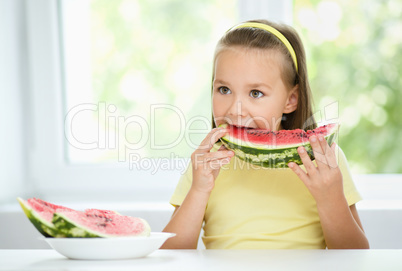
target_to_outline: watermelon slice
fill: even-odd
[[[87,209],[83,212],[68,208],[60,205],[56,205],[39,199],[33,198],[26,200],[21,198],[17,198],[24,212],[28,218],[41,234],[47,237],[107,237],[130,236],[150,236],[150,226],[144,219],[124,216],[114,211],[109,210]]]
[[[340,125],[334,122],[333,124],[324,125],[312,130],[305,131],[300,129],[275,131],[260,129],[254,129],[224,124],[219,126],[229,128],[229,132],[221,140],[227,149],[234,151],[235,155],[241,159],[252,164],[268,168],[287,168],[290,161],[300,165],[302,162],[300,157],[297,152],[298,146],[304,146],[311,159],[315,158],[308,138],[313,135],[320,135],[324,136],[330,146],[334,142]]]

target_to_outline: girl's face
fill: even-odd
[[[281,54],[274,50],[248,49],[240,47],[231,48],[223,49],[216,57],[212,99],[213,109],[213,113],[216,126],[224,123],[228,123],[232,125],[254,128],[277,130],[281,129],[280,123],[284,113],[290,113],[297,109],[298,93],[298,86],[291,88],[282,81],[281,70],[283,60]]]

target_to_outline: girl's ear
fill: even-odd
[[[287,114],[293,112],[297,109],[299,93],[299,85],[296,85],[289,93],[286,105],[285,106],[283,113]]]

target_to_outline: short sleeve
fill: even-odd
[[[190,189],[192,182],[192,169],[191,162],[190,162],[185,172],[180,178],[175,190],[169,201],[174,207],[180,206],[185,198],[187,194]]]
[[[350,206],[356,203],[361,200],[362,200],[362,198],[355,185],[353,181],[351,172],[346,158],[345,155],[341,149],[337,145],[335,149],[339,167],[341,171],[343,178],[343,186],[345,197],[347,201],[349,206]]]

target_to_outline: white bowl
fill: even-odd
[[[151,232],[150,236],[132,237],[100,238],[40,238],[46,241],[49,245],[59,253],[71,259],[92,260],[105,260],[126,259],[143,257],[159,249],[166,240],[176,235],[175,233],[155,232]]]

